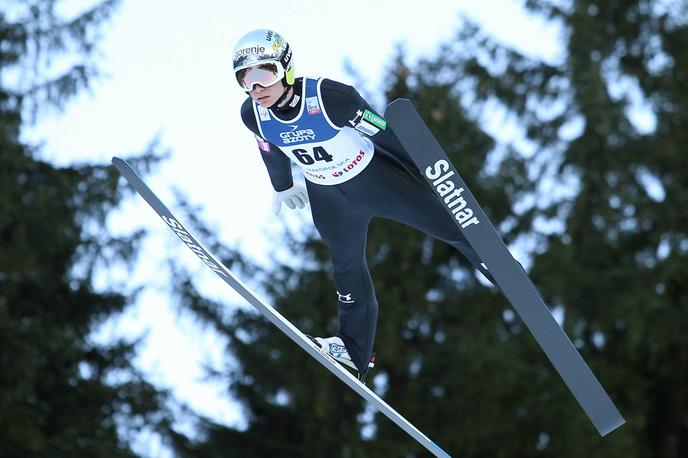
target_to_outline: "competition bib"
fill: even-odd
[[[254,111],[262,137],[281,149],[292,161],[302,169],[305,178],[314,183],[324,185],[335,185],[349,180],[361,172],[368,164],[372,158],[374,151],[373,143],[354,129],[347,126],[340,128],[331,122],[323,107],[320,94],[321,79],[303,78],[303,90],[304,98],[299,113],[295,118],[285,121],[278,118],[268,109],[260,106],[254,102]]]

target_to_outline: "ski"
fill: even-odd
[[[387,106],[384,116],[396,136],[447,211],[451,214],[457,226],[494,278],[497,284],[536,340],[599,433],[603,436],[623,425],[625,421],[608,395],[580,354],[554,318],[527,274],[513,257],[452,163],[409,100],[397,99]]]
[[[371,390],[333,359],[326,351],[322,349],[265,301],[247,287],[196,239],[179,221],[145,183],[127,162],[114,156],[111,162],[130,184],[162,219],[165,223],[206,265],[281,331],[351,389],[382,413],[435,456],[441,458],[451,458],[449,454],[442,449]]]

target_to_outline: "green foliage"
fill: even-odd
[[[688,217],[686,192],[688,157],[684,150],[688,117],[688,54],[677,44],[688,39],[685,3],[636,1],[602,3],[578,2],[570,15],[572,21],[587,25],[575,28],[570,35],[567,77],[572,83],[574,102],[570,115],[583,117],[586,124],[580,136],[567,145],[561,171],[577,177],[580,192],[573,198],[554,204],[565,217],[565,233],[549,237],[549,250],[538,259],[536,275],[551,277],[562,303],[567,305],[567,328],[613,390],[630,423],[609,441],[620,448],[629,441],[636,456],[680,457],[688,453],[688,426],[684,419],[688,406],[688,341],[685,330],[688,320],[688,292],[685,285],[688,269]],[[634,86],[654,118],[654,127],[638,129],[629,119],[632,96],[628,93],[617,95],[623,82]],[[576,272],[576,283],[563,281],[567,273]],[[549,269],[555,262],[562,268],[556,273]]]
[[[149,384],[131,365],[136,343],[121,341],[105,345],[95,344],[88,336],[97,325],[126,308],[129,299],[119,293],[95,290],[93,285],[95,268],[106,263],[130,267],[143,233],[139,231],[124,237],[114,237],[102,231],[108,215],[124,197],[116,171],[108,165],[81,165],[58,167],[40,160],[34,148],[19,141],[24,101],[43,108],[48,101],[60,106],[87,83],[87,72],[75,80],[72,70],[53,78],[30,72],[47,68],[43,63],[72,49],[69,44],[75,44],[86,60],[95,43],[91,32],[108,14],[115,2],[106,1],[68,23],[55,16],[55,1],[34,1],[18,3],[11,11],[19,19],[7,20],[7,11],[0,11],[0,69],[3,73],[28,72],[29,86],[0,86],[0,282],[0,457],[134,457],[130,442],[131,436],[142,428],[165,431],[171,421],[161,406],[166,396]],[[156,160],[152,149],[141,156],[140,163],[150,164]]]

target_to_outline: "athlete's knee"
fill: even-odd
[[[359,250],[349,247],[349,249],[343,250],[339,248],[335,251],[331,251],[333,271],[335,277],[345,278],[352,275],[356,275],[360,274],[365,265],[363,257],[363,250]]]

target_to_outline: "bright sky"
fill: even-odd
[[[46,116],[23,134],[26,140],[44,143],[43,158],[60,165],[78,162],[109,162],[111,156],[139,153],[158,132],[162,145],[174,154],[146,181],[168,205],[173,202],[172,190],[177,187],[193,204],[202,207],[202,215],[225,243],[238,244],[244,254],[266,263],[273,246],[267,234],[279,233],[286,225],[298,228],[301,220],[310,221],[310,216],[277,218],[271,214],[271,188],[252,135],[240,121],[239,108],[246,95],[235,85],[231,69],[231,52],[237,39],[254,28],[274,28],[293,46],[296,75],[323,76],[352,84],[352,78],[344,72],[343,61],[348,58],[368,81],[361,91],[377,96],[384,68],[388,65],[398,42],[410,51],[410,60],[433,53],[439,43],[453,38],[461,13],[478,22],[494,37],[532,55],[556,61],[560,56],[558,30],[528,16],[515,0],[442,0],[421,2],[375,1],[332,2],[295,0],[288,2],[265,0],[257,3],[202,0],[191,2],[163,0],[125,1],[104,30],[100,68],[107,77],[93,85],[93,91],[75,98],[64,113]],[[183,247],[140,198],[134,196],[112,220],[110,229],[117,232],[143,226],[151,231],[151,240],[144,245],[139,268],[131,276],[118,273],[103,276],[100,287],[110,288],[124,281],[152,286],[122,318],[108,323],[99,335],[100,340],[120,335],[135,336],[148,332],[137,363],[155,383],[168,387],[189,406],[223,424],[241,425],[241,414],[229,400],[219,398],[226,393],[225,387],[202,381],[202,364],[224,367],[223,341],[180,314],[165,294],[167,279],[154,274],[170,252],[184,260],[208,294],[232,306],[243,302]],[[93,2],[84,0],[67,0],[65,11],[79,10]]]

